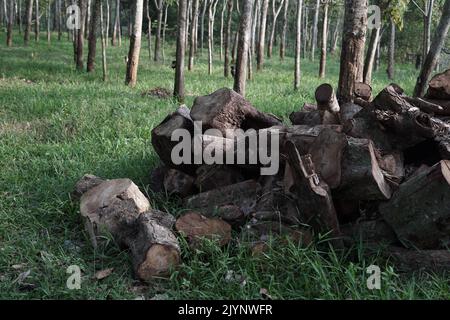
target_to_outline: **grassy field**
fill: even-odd
[[[152,195],[148,189],[149,171],[159,163],[150,142],[150,132],[166,115],[177,107],[177,102],[141,96],[141,92],[158,86],[171,89],[174,75],[169,66],[173,56],[173,47],[166,49],[166,64],[156,64],[149,60],[146,46],[142,49],[137,86],[133,90],[124,85],[125,69],[124,57],[127,51],[127,41],[119,48],[108,47],[109,82],[101,82],[101,66],[92,74],[74,71],[72,44],[65,40],[48,45],[44,39],[25,48],[21,37],[16,33],[13,48],[5,48],[5,35],[2,31],[0,40],[0,299],[57,298],[86,299],[183,298],[260,298],[260,288],[266,288],[272,297],[278,299],[306,298],[311,299],[331,299],[450,298],[448,277],[428,274],[402,275],[375,255],[369,259],[362,259],[364,247],[356,248],[349,260],[350,252],[337,253],[323,249],[326,244],[304,249],[289,245],[274,245],[266,255],[254,258],[245,247],[232,245],[222,249],[209,242],[194,252],[183,248],[183,265],[168,279],[158,279],[146,287],[132,279],[131,264],[127,252],[121,252],[113,242],[95,251],[90,247],[79,216],[78,204],[69,197],[75,183],[86,172],[106,178],[130,177],[146,193],[155,207],[178,215],[181,209],[166,199]],[[247,99],[261,110],[271,112],[287,120],[288,115],[306,102],[313,102],[314,88],[323,81],[336,85],[339,67],[336,57],[331,57],[327,67],[328,77],[323,80],[318,80],[318,62],[302,61],[301,91],[293,92],[293,59],[289,56],[283,64],[277,57],[267,61],[264,72],[257,73],[247,88]],[[212,75],[208,77],[206,61],[202,58],[193,72],[186,72],[187,105],[191,106],[195,96],[208,94],[220,87],[232,87],[232,80],[223,78],[221,64],[217,57]],[[366,286],[366,267],[373,263],[379,264],[383,272],[381,290],[368,290]],[[397,66],[396,82],[411,93],[417,71],[405,66]],[[69,290],[66,286],[68,265],[79,265],[83,273],[81,290]],[[388,83],[383,67],[374,76],[374,92],[378,91]],[[106,268],[114,268],[113,274],[101,281],[93,280],[94,272]],[[17,277],[28,270],[30,275],[22,281]],[[232,273],[239,277],[226,277]]]

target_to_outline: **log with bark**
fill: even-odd
[[[334,124],[327,121],[331,118],[333,114],[337,118],[333,121],[339,121],[339,115],[340,107],[335,94],[333,87],[329,84],[325,83],[316,88],[315,94],[315,98],[317,103],[317,107],[321,115],[323,125],[324,124]]]
[[[426,94],[426,98],[441,100],[450,100],[450,68],[442,73],[435,75],[429,82],[429,86]]]
[[[399,271],[406,272],[424,271],[431,272],[448,272],[450,269],[450,250],[410,250],[400,247],[391,246],[383,253],[395,266]]]

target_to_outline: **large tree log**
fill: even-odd
[[[292,112],[289,116],[290,120],[293,125],[303,125],[312,126],[321,125],[322,123],[322,119],[320,111],[316,110],[314,111],[302,111]]]
[[[153,211],[148,200],[130,179],[116,179],[105,181],[83,194],[80,201],[80,212],[85,222],[86,228],[91,238],[93,246],[97,247],[99,239],[111,234],[118,245],[124,248],[130,248],[135,272],[138,277],[143,280],[150,280],[152,277],[167,274],[171,268],[179,264],[180,250],[176,237],[169,231],[171,219],[162,217],[160,211]]]
[[[171,140],[173,132],[178,129],[183,129],[188,130],[190,134],[193,134],[194,126],[189,114],[189,110],[186,106],[182,105],[176,111],[169,115],[156,127],[151,131],[152,139],[152,145],[160,158],[167,166],[179,169],[187,173],[195,172],[195,166],[186,164],[176,165],[172,162],[171,154],[172,150],[179,142]]]
[[[245,179],[239,170],[228,166],[222,165],[203,165],[197,169],[195,183],[196,187],[202,192],[208,191],[229,185],[244,181]]]
[[[301,155],[307,154],[310,148],[314,141],[319,135],[323,130],[329,128],[337,132],[343,132],[343,127],[339,125],[321,125],[313,126],[299,125],[295,125],[295,126],[288,128],[285,135],[285,141],[289,140],[293,142]],[[284,143],[280,143],[281,148],[281,152],[284,153]]]
[[[256,130],[282,124],[280,120],[274,116],[260,112],[255,108],[239,94],[227,88],[222,88],[209,95],[197,97],[194,102],[190,115],[194,121],[202,121],[202,125],[204,130],[212,128],[220,130],[224,136],[227,129],[236,129],[241,128],[245,130],[252,128]]]
[[[450,100],[450,68],[442,73],[436,75],[430,80],[428,89],[426,94],[426,98],[435,99]]]
[[[339,123],[339,115],[340,107],[335,94],[333,87],[329,84],[325,83],[320,85],[315,92],[315,97],[317,104],[318,109],[322,120],[322,124],[332,124]]]
[[[342,158],[342,162],[341,183],[333,195],[340,199],[355,200],[385,200],[390,198],[391,194],[391,189],[386,181],[378,164],[377,158],[373,143],[371,140],[348,137],[347,145],[344,150]]]
[[[354,118],[355,115],[362,110],[362,106],[359,105],[355,103],[349,102],[342,104],[340,110],[340,117],[341,123],[345,125],[346,122],[349,121]]]
[[[397,269],[403,272],[425,271],[430,272],[448,272],[450,269],[450,250],[410,250],[403,248],[390,246],[383,254],[390,259]]]
[[[399,239],[405,246],[409,247],[413,246],[422,249],[435,249],[440,247],[444,247],[450,243],[450,160],[442,160],[437,164],[430,168],[419,173],[414,177],[403,183],[390,201],[384,204],[380,205],[380,211],[385,219],[395,231]]]
[[[303,216],[303,221],[311,226],[318,232],[329,232],[333,239],[333,244],[337,246],[342,246],[342,242],[339,238],[341,235],[335,210],[328,185],[317,175],[310,154],[302,157],[293,142],[288,140],[285,146],[289,163],[295,180],[295,189],[299,211]]]

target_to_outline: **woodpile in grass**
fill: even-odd
[[[176,219],[169,214],[152,209],[148,200],[129,179],[103,181],[93,176],[86,176],[77,184],[76,194],[81,197],[81,212],[95,247],[106,230],[122,246],[130,249],[135,272],[143,281],[170,272],[180,261],[180,248],[177,237],[184,237],[193,248],[201,237],[216,239],[220,245],[248,242],[256,254],[264,250],[265,243],[273,236],[283,235],[305,247],[321,235],[327,235],[334,248],[344,248],[361,241],[368,246],[385,245],[386,255],[405,270],[450,270],[448,247],[450,242],[450,70],[433,78],[425,98],[408,97],[397,84],[390,84],[372,99],[371,87],[357,83],[354,103],[339,104],[332,86],[325,84],[318,87],[315,95],[317,102],[289,115],[292,125],[285,125],[277,117],[259,111],[241,96],[227,88],[196,99],[191,110],[184,105],[165,118],[152,132],[152,144],[162,163],[150,173],[150,188],[156,193],[165,193],[180,203],[186,212]],[[200,151],[207,149],[226,151],[234,157],[240,156],[232,136],[224,136],[228,129],[252,130],[255,135],[277,132],[279,140],[279,170],[273,175],[261,175],[261,168],[271,165],[259,158],[253,163],[206,163],[205,159],[192,163],[174,162],[172,153],[178,142],[172,135],[177,128],[194,135],[196,121],[202,121]],[[190,154],[182,156],[195,156],[194,137]],[[210,134],[210,128],[221,134]]]

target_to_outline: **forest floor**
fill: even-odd
[[[141,96],[141,92],[157,87],[172,89],[174,75],[170,65],[174,51],[173,46],[166,50],[166,63],[149,61],[146,41],[143,41],[137,86],[132,89],[124,86],[127,40],[119,47],[107,47],[109,80],[102,83],[100,49],[94,74],[74,71],[72,44],[65,38],[59,43],[54,35],[50,47],[43,36],[39,44],[31,40],[29,48],[23,47],[22,37],[16,34],[13,48],[5,48],[5,35],[2,31],[0,35],[0,299],[48,298],[103,299],[164,298],[215,299],[260,299],[260,289],[265,288],[274,299],[407,299],[450,298],[450,285],[446,276],[431,274],[402,274],[376,255],[362,259],[364,248],[360,245],[351,252],[335,252],[323,249],[324,244],[301,249],[292,244],[274,246],[264,255],[253,258],[247,248],[231,245],[222,249],[209,242],[193,252],[183,248],[183,264],[167,279],[158,279],[147,287],[133,280],[129,255],[121,251],[113,242],[95,251],[90,246],[80,218],[78,203],[71,200],[70,194],[76,181],[87,172],[109,179],[129,177],[148,195],[154,207],[179,215],[182,210],[166,198],[153,196],[148,188],[150,170],[159,163],[150,141],[151,129],[178,106],[175,100]],[[275,55],[247,86],[247,99],[260,110],[271,112],[288,121],[289,113],[300,108],[304,102],[313,102],[314,89],[322,82],[337,84],[339,67],[337,57],[329,57],[326,79],[318,79],[318,61],[302,60],[301,90],[293,92],[293,57],[287,57],[283,63]],[[216,56],[213,75],[207,75],[206,50],[192,72],[186,72],[187,105],[191,106],[195,96],[208,94],[222,87],[232,87],[232,79],[223,78],[222,65]],[[411,94],[417,71],[410,66],[398,65],[395,81]],[[381,290],[368,290],[366,267],[372,264],[378,264],[382,271]],[[69,265],[79,265],[82,271],[81,290],[71,290],[66,287]],[[389,83],[383,67],[374,74],[374,93]],[[114,267],[112,274],[103,280],[94,280],[95,271]]]

